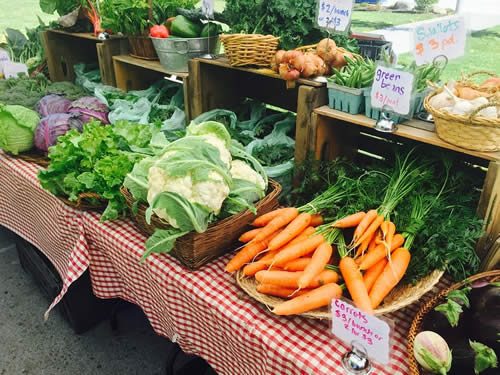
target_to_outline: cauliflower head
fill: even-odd
[[[249,165],[245,162],[241,160],[233,160],[231,163],[231,168],[230,172],[233,179],[238,179],[245,180],[252,183],[264,192],[266,185],[264,178],[258,173]]]

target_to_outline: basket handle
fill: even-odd
[[[184,40],[176,40],[173,42],[176,52],[183,55],[188,53],[189,51],[189,46],[188,41]]]
[[[484,109],[493,106],[500,107],[500,102],[494,101],[487,103],[482,105],[478,107],[474,110],[471,113],[468,120],[472,122],[473,118],[476,117],[479,112]]]
[[[497,74],[493,72],[484,70],[480,70],[469,74],[465,74],[462,76],[466,79],[469,79],[475,76],[480,75],[482,74],[487,75],[494,77],[498,75]]]

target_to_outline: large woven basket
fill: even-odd
[[[205,264],[231,250],[234,244],[242,233],[246,230],[247,225],[253,220],[254,215],[248,210],[211,224],[205,233],[190,233],[178,239],[174,248],[170,254],[174,256],[183,264],[187,267],[194,270],[199,268]],[[135,204],[134,198],[126,188],[122,187],[121,191],[132,214],[132,218],[141,232],[148,236],[152,235],[157,228],[162,229],[166,229],[170,227],[155,215],[153,214],[151,218],[151,224],[146,223],[145,214],[147,207],[144,203],[139,203],[136,210],[131,207]],[[268,194],[255,205],[259,216],[277,208],[278,206],[278,197],[281,191],[281,185],[270,179],[269,184]]]
[[[439,281],[443,274],[443,271],[437,270],[422,279],[414,285],[407,285],[396,287],[384,300],[382,305],[374,311],[376,316],[393,312],[403,308],[419,300],[425,294],[431,290]],[[284,299],[263,294],[257,291],[257,281],[252,277],[245,277],[240,270],[236,275],[236,282],[249,296],[265,305],[270,309],[284,301]],[[317,319],[332,319],[327,307],[301,314],[300,316]]]
[[[477,83],[473,80],[478,76],[497,77],[497,74],[487,71],[477,71],[466,75],[462,75],[462,78],[456,83],[458,84],[465,85],[473,89],[489,93],[494,94],[500,90],[498,86],[486,88],[482,87]]]
[[[424,374],[413,355],[414,343],[415,338],[419,332],[421,332],[422,325],[425,315],[435,308],[438,304],[442,303],[447,294],[451,291],[459,289],[465,286],[471,282],[482,280],[490,282],[500,281],[500,270],[493,270],[472,276],[461,282],[455,284],[439,293],[422,305],[412,322],[408,335],[407,350],[408,354],[410,374],[413,375],[419,375]]]
[[[76,201],[70,201],[69,199],[62,197],[56,197],[67,205],[74,208],[85,211],[95,210],[96,211],[101,211],[107,206],[107,201],[103,199],[100,195],[95,193],[90,192],[86,193],[80,193]]]
[[[10,156],[29,162],[34,163],[42,167],[47,168],[49,164],[49,160],[46,154],[41,152],[34,149],[32,149],[32,150],[18,154],[19,155],[13,155],[9,154]]]
[[[278,46],[279,38],[271,35],[251,34],[224,34],[219,36],[224,47],[225,53],[228,58],[231,65],[234,66],[246,66],[269,67],[276,53]]]
[[[429,102],[432,97],[442,91],[438,89],[426,97],[424,101],[424,106],[427,111],[433,115],[437,133],[440,138],[451,144],[471,150],[480,151],[491,152],[500,150],[500,118],[496,119],[476,116],[478,111],[489,106],[500,106],[499,102],[479,107],[474,113],[469,116],[452,114],[448,112],[433,108]]]

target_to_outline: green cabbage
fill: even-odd
[[[6,105],[0,104],[0,148],[15,155],[16,155],[20,152],[28,151],[33,147],[34,137],[34,132],[37,125],[40,120],[38,114],[34,111],[19,105]]]

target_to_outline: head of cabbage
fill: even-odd
[[[33,146],[34,140],[34,131],[40,119],[37,113],[32,110],[19,105],[4,105],[0,103],[0,148],[7,152],[17,155],[18,153],[30,150]]]

